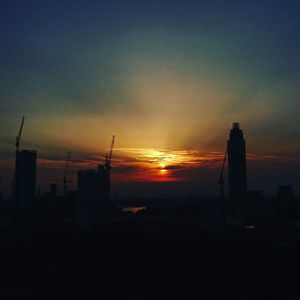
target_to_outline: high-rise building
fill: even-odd
[[[36,164],[37,152],[33,150],[22,150],[16,152],[15,181],[15,196],[17,213],[31,213],[35,206],[35,202],[36,194],[35,195],[36,187]]]
[[[108,174],[107,170],[101,165],[99,165],[97,170],[78,170],[78,213],[77,215],[79,227],[83,229],[90,230],[94,229],[106,223],[108,219],[109,207],[109,190],[107,182]]]
[[[242,220],[244,213],[245,205],[244,205],[246,196],[247,188],[247,180],[246,157],[246,145],[242,130],[240,128],[239,123],[233,123],[228,142],[227,141],[228,153],[228,173],[229,185],[230,207],[230,214],[231,218],[236,219]]]

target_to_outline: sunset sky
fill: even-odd
[[[0,85],[1,110],[0,127],[0,191],[7,193],[13,174],[14,144],[23,114],[26,118],[21,145],[22,149],[36,149],[38,153],[38,184],[46,191],[51,180],[61,180],[67,151],[71,151],[70,176],[75,187],[77,169],[94,168],[102,162],[111,142],[112,134],[116,135],[112,174],[113,192],[133,196],[140,186],[140,195],[171,195],[178,192],[214,195],[218,192],[216,182],[232,122],[240,122],[247,142],[249,189],[261,189],[266,193],[275,193],[278,184],[293,184],[295,192],[300,193],[300,133],[300,2],[296,0],[277,1],[273,0],[234,1],[198,0],[187,1],[165,0],[140,1],[115,0],[99,1],[68,0],[52,1],[10,0],[1,4],[0,15],[1,52]]]

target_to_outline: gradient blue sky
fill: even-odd
[[[2,115],[0,119],[1,137],[0,143],[2,175],[8,167],[8,159],[13,158],[14,141],[22,115],[27,116],[22,144],[24,148],[38,149],[40,159],[58,161],[64,158],[66,151],[71,150],[76,159],[93,160],[109,146],[112,134],[116,134],[120,157],[130,157],[133,149],[162,149],[166,151],[198,151],[197,158],[223,151],[231,123],[239,120],[247,138],[248,152],[260,162],[262,156],[272,156],[274,161],[267,160],[263,173],[253,166],[249,168],[250,187],[255,188],[257,175],[266,174],[264,183],[257,187],[263,189],[272,184],[273,190],[279,183],[299,183],[300,85],[300,1],[294,1],[134,1],[2,1],[0,12],[0,32],[2,45],[0,49],[0,105]],[[207,173],[200,167],[185,173],[186,180],[199,181]],[[208,178],[214,178],[218,168],[214,165],[210,170],[215,170]],[[116,165],[115,170],[121,170],[124,165]],[[273,173],[276,168],[276,177],[266,178]]]

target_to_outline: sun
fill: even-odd
[[[141,148],[122,148],[117,150],[126,152],[126,155],[132,158],[131,164],[137,167],[136,173],[136,177],[139,180],[143,179],[145,181],[158,181],[162,182],[173,181],[180,181],[185,179],[179,175],[181,173],[177,170],[180,170],[183,168],[192,167],[196,165],[199,158],[197,152],[190,150],[173,150],[163,149]]]
[[[159,172],[160,175],[164,175],[168,173],[168,170],[164,169],[160,169]]]

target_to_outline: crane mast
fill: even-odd
[[[228,153],[228,147],[226,147],[226,151],[224,156],[221,169],[219,177],[218,184],[220,184],[220,198],[223,199],[224,199],[225,195],[224,188],[225,179],[224,181],[224,173],[225,165]]]
[[[105,165],[108,170],[112,169],[111,168],[111,163],[113,148],[115,140],[115,135],[113,135],[111,145],[109,154],[106,156],[106,160]]]
[[[15,165],[14,176],[13,178],[11,187],[12,191],[13,197],[16,197],[15,192],[16,187],[16,183],[17,177],[16,178],[17,166],[17,157],[20,147],[20,142],[23,129],[25,117],[23,115],[19,131],[17,137],[16,135],[16,140],[15,144],[16,148],[16,156]]]
[[[110,188],[110,175],[111,163],[113,148],[115,140],[115,135],[113,135],[111,145],[110,150],[107,156],[106,157],[105,166],[107,173],[107,189],[109,192]]]
[[[19,151],[21,137],[23,129],[23,127],[25,118],[23,115],[19,131],[18,136],[16,136],[16,141],[15,145],[16,147],[16,151]]]
[[[69,151],[67,154],[66,164],[65,166],[65,170],[63,178],[63,183],[64,195],[66,195],[67,189],[67,182],[68,184],[67,177],[68,169],[69,165],[70,157],[71,152]]]

